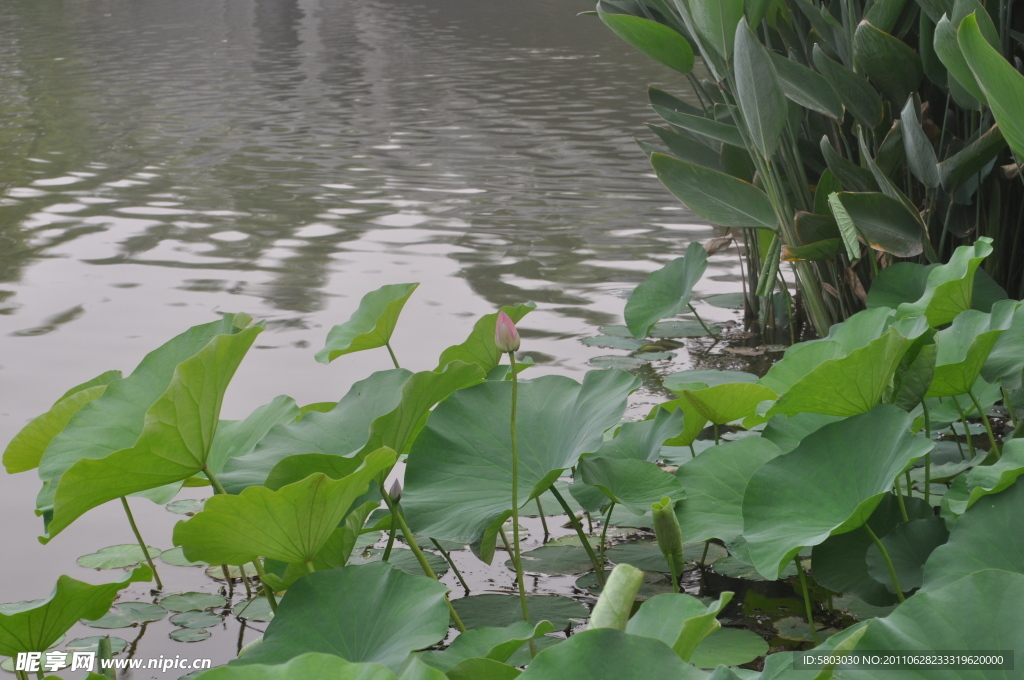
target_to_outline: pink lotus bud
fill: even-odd
[[[403,489],[398,479],[396,479],[390,489],[388,493],[391,500],[395,503],[399,502],[401,498]]]
[[[520,337],[515,325],[509,316],[503,311],[499,311],[496,323],[495,334],[495,343],[499,351],[504,353],[517,351],[520,347]]]

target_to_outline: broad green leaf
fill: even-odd
[[[917,4],[921,6],[923,14],[929,17],[933,22],[937,22],[941,18],[943,14],[949,14],[953,12],[954,0],[917,0]]]
[[[619,564],[611,572],[592,612],[587,629],[598,629],[605,628],[624,631],[630,618],[635,599],[643,580],[643,572],[627,564]]]
[[[776,229],[777,219],[769,197],[760,189],[753,185],[725,174],[660,154],[651,156],[651,164],[662,183],[697,215],[715,224],[725,226]]]
[[[880,405],[867,412],[823,427],[810,435],[793,451],[768,461],[753,474],[746,488],[743,504],[744,534],[756,569],[767,578],[776,579],[786,565],[801,549],[824,542],[831,535],[850,531],[862,525],[891,487],[894,479],[909,465],[926,454],[935,443],[909,433],[913,417],[892,405]]]
[[[407,464],[403,504],[414,532],[434,537],[468,544],[489,536],[480,553],[489,563],[497,528],[511,515],[511,439],[508,427],[494,427],[496,423],[507,422],[511,411],[512,383],[489,382],[456,392],[434,410],[413,445]],[[519,500],[522,505],[546,490],[564,470],[574,465],[581,454],[599,449],[604,431],[618,422],[626,406],[626,398],[640,383],[635,377],[620,371],[590,371],[582,385],[562,376],[547,376],[519,382],[517,416],[519,463]]]
[[[541,573],[551,575],[560,575],[583,574],[593,569],[593,564],[585,550],[581,547],[570,545],[558,545],[548,544],[522,553],[521,557],[524,571],[528,573]],[[514,570],[513,560],[509,559],[505,563],[508,568]]]
[[[670,678],[674,680],[695,680],[706,677],[705,673],[684,662],[663,642],[650,638],[626,633],[609,628],[600,628],[575,634],[565,641],[540,652],[519,678],[523,680],[566,680],[578,678],[613,678],[617,680],[650,680],[654,678]]]
[[[168,614],[167,610],[156,604],[145,602],[118,602],[108,613],[98,619],[84,622],[90,627],[110,629],[134,626],[161,620]]]
[[[326,364],[343,355],[355,352],[382,347],[389,344],[400,314],[406,302],[419,283],[386,285],[365,295],[361,300],[358,308],[349,320],[342,324],[336,325],[329,331],[325,347],[314,355],[317,361]]]
[[[837,120],[842,120],[844,109],[842,102],[824,77],[806,66],[772,51],[771,56],[781,88],[787,98],[802,106]]]
[[[139,544],[122,544],[102,548],[96,552],[78,557],[77,562],[82,567],[101,570],[134,567],[147,560]],[[161,550],[148,546],[147,550],[150,558],[155,559],[161,554]]]
[[[19,431],[9,443],[3,454],[3,463],[7,472],[13,474],[30,470],[38,467],[44,452],[54,437],[66,427],[71,418],[86,404],[102,396],[110,382],[122,379],[119,371],[109,371],[72,389],[63,396],[45,413],[35,418]]]
[[[881,123],[884,115],[882,99],[865,78],[833,60],[821,50],[816,44],[813,51],[813,62],[818,71],[824,76],[846,108],[859,122],[869,129],[873,129]]]
[[[707,117],[685,113],[657,105],[651,106],[657,114],[671,124],[692,133],[718,141],[739,148],[745,148],[742,136],[735,125],[724,123]]]
[[[655,419],[624,423],[618,430],[614,438],[605,440],[594,455],[611,458],[656,462],[660,457],[662,446],[668,439],[679,434],[682,426],[682,413],[659,412]]]
[[[982,260],[993,252],[992,239],[982,236],[972,246],[959,246],[946,264],[940,265],[929,271],[923,293],[915,302],[899,304],[896,314],[900,317],[924,315],[933,328],[949,323],[961,312],[971,308],[975,284],[975,275]]]
[[[878,29],[887,33],[891,33],[896,24],[908,1],[911,2],[915,0],[878,0],[865,12],[865,20]]]
[[[949,535],[943,518],[933,516],[902,523],[880,539],[896,572],[901,589],[904,594],[909,594],[921,586],[923,578],[923,567],[929,556],[937,547],[945,543]],[[884,584],[893,591],[895,590],[890,578],[888,567],[877,546],[872,545],[867,549],[866,560],[869,574],[877,581]]]
[[[474,658],[463,661],[450,671],[445,677],[449,680],[477,680],[482,677],[488,680],[514,680],[522,674],[517,668],[486,658]]]
[[[730,383],[748,382],[753,383],[759,379],[754,374],[742,371],[726,370],[687,370],[670,374],[663,379],[662,383],[664,387],[678,394],[685,390],[697,390],[719,385]]]
[[[651,58],[686,75],[692,70],[694,65],[694,54],[688,41],[676,31],[666,25],[637,16],[606,11],[615,7],[599,2],[597,6],[597,13],[602,22],[623,40],[639,51]]]
[[[851,262],[857,262],[860,258],[860,247],[856,225],[839,198],[839,193],[832,193],[828,198],[828,205],[836,221],[842,239],[842,243]]]
[[[923,235],[920,225],[899,201],[881,193],[842,193],[836,194],[864,241],[873,248],[900,257],[915,257],[923,251],[922,239]]]
[[[918,118],[917,103],[915,97],[910,96],[907,100],[901,114],[904,146],[908,165],[916,178],[932,190],[940,185],[940,175],[937,157],[931,141],[925,133]]]
[[[217,495],[208,499],[202,512],[174,526],[174,544],[183,546],[185,557],[192,561],[200,560],[212,564],[245,564],[261,556],[286,562],[312,562],[357,498],[367,492],[367,487],[381,471],[393,465],[397,459],[393,450],[382,449],[364,458],[363,466],[348,476],[333,480],[323,473],[318,473],[274,491],[262,486],[249,487],[237,496]]]
[[[801,246],[792,246],[782,245],[781,254],[781,260],[787,262],[808,261],[827,260],[835,257],[844,250],[844,242],[840,239],[827,239]]]
[[[14,657],[23,652],[43,652],[56,643],[80,619],[98,619],[106,614],[120,591],[135,582],[148,581],[153,577],[149,566],[141,566],[114,582],[100,585],[92,585],[61,574],[49,597],[39,600],[4,604],[0,605],[0,655]]]
[[[762,384],[745,382],[724,384],[697,390],[683,390],[682,400],[688,403],[705,422],[721,425],[755,414],[756,406],[762,402],[775,400],[778,396],[774,391]],[[689,431],[694,418],[690,417],[691,423],[685,423],[685,430]],[[684,413],[690,414],[690,409],[684,409]]]
[[[934,84],[944,89],[948,88],[949,78],[947,70],[935,51],[935,39],[936,21],[930,18],[926,12],[922,12],[920,16],[918,33],[919,37],[918,44],[924,71],[928,79]]]
[[[983,99],[987,101],[994,117],[1010,147],[1019,159],[1024,158],[1024,122],[1019,114],[1024,106],[1024,77],[994,48],[981,27],[989,17],[983,9],[978,13],[972,14],[963,20],[958,32],[958,42],[964,57],[983,94]],[[980,23],[978,18],[984,15]]]
[[[811,413],[801,413],[793,416],[775,416],[771,418],[762,431],[762,438],[772,442],[784,453],[788,453],[797,447],[802,439],[825,425],[841,420],[842,416],[834,416]]]
[[[1024,369],[1024,306],[1017,309],[1010,327],[998,340],[990,353],[982,372],[984,377],[991,382],[1000,381],[1009,389],[1020,389],[1022,376]]]
[[[924,77],[922,62],[916,51],[899,39],[865,21],[861,21],[855,32],[854,43],[854,57],[858,66],[885,95],[889,100],[897,105],[903,104],[911,93],[916,93]]]
[[[577,473],[586,484],[598,488],[612,501],[632,510],[637,514],[642,514],[650,509],[651,504],[666,496],[676,501],[686,495],[677,478],[651,461],[632,459],[622,459],[599,455],[583,456],[577,466]]]
[[[890,402],[907,411],[912,411],[924,400],[935,373],[937,349],[934,343],[920,346],[915,353],[915,346],[905,355],[893,378],[893,392]]]
[[[517,621],[522,622],[523,615],[519,599],[516,595],[487,593],[455,599],[452,603],[464,625],[471,629],[489,626],[507,626]],[[587,620],[590,611],[581,603],[568,597],[552,595],[527,595],[527,599],[531,620],[537,622],[548,621],[557,629],[563,629],[569,626],[571,620]]]
[[[499,313],[495,312],[482,317],[475,323],[472,331],[464,342],[447,348],[440,356],[437,370],[442,369],[449,364],[456,361],[479,365],[485,373],[489,372],[501,362],[502,353],[495,346],[495,322]],[[533,302],[519,305],[501,307],[503,311],[511,318],[514,323],[519,323],[528,313],[537,307]]]
[[[429,647],[444,638],[448,630],[449,614],[445,600],[446,586],[425,576],[413,576],[394,569],[386,563],[374,563],[309,574],[291,586],[266,630],[262,644],[228,666],[248,666],[252,664],[278,664],[308,652],[332,654],[350,661],[379,663],[395,670],[399,669],[412,651]]]
[[[990,315],[974,310],[967,310],[958,315],[948,328],[938,331],[934,337],[937,350],[934,374],[926,396],[931,397],[953,396],[967,393],[978,379],[991,350],[1004,331],[1010,327],[1013,315],[1021,303],[1008,300],[996,303]]]
[[[976,178],[987,166],[993,162],[1007,145],[1001,130],[998,125],[993,125],[989,130],[979,135],[962,149],[939,164],[939,172],[942,187],[949,192],[955,191],[966,183]]]
[[[214,594],[198,592],[175,593],[164,597],[159,602],[167,610],[178,612],[201,611],[222,607],[226,604],[226,599],[222,596]]]
[[[241,667],[229,665],[210,669],[196,676],[197,680],[310,680],[314,678],[329,678],[333,680],[396,680],[395,674],[385,666],[374,663],[353,663],[333,654],[310,652],[297,656],[282,664],[265,665],[257,664]]]
[[[723,61],[730,61],[733,53],[734,37],[739,23],[743,15],[743,0],[687,0],[686,4],[689,9],[694,29],[706,46],[714,51],[714,56]]]
[[[216,474],[222,472],[228,460],[249,454],[255,447],[275,426],[296,421],[300,418],[300,410],[293,398],[281,395],[277,397],[269,403],[259,407],[243,420],[233,421],[224,420],[219,423],[207,460],[207,467]]]
[[[1016,483],[1017,478],[1024,473],[1024,440],[1012,439],[1004,443],[1000,459],[991,465],[981,465],[974,467],[965,475],[967,495],[963,500],[954,499],[949,495],[944,499],[950,510],[960,516],[984,496],[999,493]]]
[[[675,509],[685,540],[696,542],[716,538],[728,543],[738,538],[743,532],[742,502],[747,483],[757,469],[782,453],[771,441],[758,437],[748,437],[710,448],[697,457],[680,466],[676,475],[686,492],[686,498],[677,502]]]
[[[716,617],[732,599],[733,593],[723,591],[718,600],[707,606],[696,598],[689,595],[672,593],[655,596],[644,602],[625,628],[627,633],[660,640],[672,648],[683,661],[690,661],[695,651],[703,640],[721,627]]]
[[[643,338],[647,336],[652,326],[660,320],[673,317],[688,307],[693,289],[707,269],[707,252],[699,242],[694,241],[688,246],[685,256],[676,259],[664,267],[654,272],[634,290],[625,307],[625,318],[627,326],[635,338]]]
[[[419,657],[424,663],[447,672],[462,662],[472,658],[485,658],[504,663],[521,647],[532,639],[539,638],[555,629],[550,622],[542,621],[535,625],[524,621],[520,621],[505,627],[491,627],[473,628],[461,634],[443,651],[425,653]]]
[[[110,500],[184,480],[202,471],[207,464],[225,392],[235,371],[262,328],[258,325],[237,331],[217,334],[197,352],[174,366],[169,384],[155,400],[144,404],[145,410],[141,415],[136,407],[122,409],[116,400],[127,398],[135,389],[116,390],[129,382],[130,378],[113,383],[101,397],[79,411],[61,435],[54,439],[43,458],[41,468],[51,457],[50,452],[62,436],[68,435],[65,446],[79,436],[91,444],[94,440],[84,438],[96,429],[72,428],[79,417],[90,421],[101,414],[112,418],[101,431],[109,437],[104,443],[107,455],[95,459],[78,454],[78,459],[56,482],[52,513],[43,542],[48,541],[87,511]],[[152,386],[146,385],[139,388],[142,397]],[[98,455],[101,447],[93,445],[89,451]],[[137,421],[139,414],[144,418],[142,424]],[[134,439],[124,447],[130,436]]]
[[[700,668],[712,669],[720,665],[735,666],[751,662],[767,654],[769,648],[767,641],[752,630],[722,627],[704,638],[691,657],[690,662]]]
[[[735,57],[733,66],[737,101],[753,145],[765,159],[771,158],[777,147],[786,124],[788,105],[770,56],[748,25],[746,19],[740,18],[735,31]]]

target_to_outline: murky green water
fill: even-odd
[[[476,317],[504,304],[534,299],[540,307],[524,324],[524,345],[542,364],[534,371],[579,374],[601,350],[579,344],[601,324],[620,322],[624,297],[643,275],[682,252],[689,241],[714,235],[661,188],[631,137],[645,132],[647,83],[683,90],[674,75],[628,49],[593,18],[575,14],[590,7],[584,0],[520,0],[516,3],[445,0],[137,0],[133,2],[6,0],[0,7],[0,436],[5,444],[27,419],[45,410],[66,388],[110,368],[130,369],[150,350],[188,326],[208,321],[218,312],[245,310],[270,327],[235,378],[223,414],[237,418],[284,392],[302,403],[338,399],[352,381],[391,365],[385,352],[347,357],[326,368],[312,361],[330,326],[347,318],[363,294],[386,283],[422,281],[399,326],[394,348],[405,366],[426,367],[441,349],[462,339]],[[32,473],[0,477],[4,555],[0,601],[43,597],[59,573],[104,580],[75,566],[74,557],[132,537],[118,507],[97,508],[45,549],[34,541],[36,478]],[[217,632],[211,642],[188,646],[168,641],[162,628],[140,650],[231,658],[237,629]],[[715,256],[698,293],[738,290],[736,256],[730,252]],[[149,541],[166,548],[176,516],[138,502]],[[169,577],[173,588],[196,580],[187,574]],[[732,318],[730,312],[708,308],[711,319]],[[683,350],[667,370],[687,365]]]

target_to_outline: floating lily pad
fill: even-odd
[[[266,622],[271,620],[274,614],[270,607],[267,598],[261,596],[240,602],[233,607],[232,614],[237,617],[249,621]]]
[[[202,511],[205,503],[205,499],[182,499],[170,502],[165,507],[168,511],[177,514],[188,516],[192,516]]]
[[[169,595],[161,599],[160,603],[165,609],[176,612],[197,611],[201,611],[224,606],[226,602],[225,598],[219,595],[212,594],[193,591]]]
[[[486,626],[506,626],[523,619],[519,597],[510,593],[509,595],[493,594],[473,595],[451,601],[466,628],[476,628]],[[590,612],[582,603],[567,597],[551,595],[528,595],[527,599],[531,620],[537,622],[544,620],[550,621],[556,629],[562,629],[569,625],[570,620],[587,620]]]
[[[94,553],[81,556],[77,559],[77,563],[82,567],[102,570],[131,567],[147,561],[139,544],[121,544],[103,548]],[[151,559],[159,556],[161,551],[151,546],[147,546]]]
[[[787,617],[774,622],[773,626],[778,633],[780,637],[788,640],[805,641],[813,641],[814,639],[810,627],[805,619],[793,617]],[[835,629],[828,629],[824,630],[818,629],[817,633],[819,641],[823,641],[837,632]]]
[[[412,575],[424,575],[423,569],[412,550],[399,547],[395,547],[389,557],[389,563],[402,571]],[[384,549],[374,549],[361,553],[352,555],[349,564],[365,564],[382,561]],[[449,568],[448,562],[434,552],[424,551],[424,555],[434,572],[439,577],[446,573]]]
[[[647,344],[644,340],[639,340],[634,338],[630,338],[614,336],[601,335],[592,337],[583,338],[582,343],[588,346],[613,349],[619,349],[629,351],[633,351],[638,350]]]
[[[611,561],[617,564],[625,563],[646,571],[670,572],[669,566],[655,541],[634,541],[613,546],[606,551],[606,557]],[[687,561],[698,561],[704,553],[705,543],[689,543],[684,545],[684,555]],[[728,554],[726,550],[717,544],[712,543],[708,547],[705,563],[710,564]]]
[[[716,307],[728,309],[744,309],[744,296],[742,292],[735,293],[728,293],[711,295],[703,298],[703,302]]]
[[[591,366],[601,369],[612,369],[633,370],[641,368],[647,363],[643,360],[629,356],[604,355],[591,358],[588,362]]]
[[[690,659],[693,664],[700,668],[712,669],[719,665],[734,666],[750,662],[767,653],[769,648],[768,643],[753,631],[742,629],[724,627],[712,633],[701,642]]]
[[[205,571],[206,575],[211,578],[218,581],[225,581],[224,568],[220,565],[211,565]],[[242,571],[238,566],[232,565],[227,565],[228,577],[233,580],[242,580]],[[251,578],[256,575],[255,568],[250,563],[245,570],[246,576]]]
[[[187,567],[192,566],[205,566],[207,563],[200,561],[190,561],[185,558],[183,552],[183,548],[179,546],[165,551],[160,554],[160,559],[164,562],[170,565]]]
[[[112,654],[117,654],[124,651],[128,646],[128,642],[122,638],[107,636],[91,636],[73,639],[65,645],[66,652],[93,652],[97,651],[99,643],[104,637],[109,637]]]
[[[644,361],[661,361],[675,358],[677,356],[674,352],[652,351],[647,352],[641,352],[634,355],[635,357]]]
[[[650,329],[649,336],[653,338],[688,338],[707,337],[709,329],[712,335],[718,335],[720,332],[720,327],[715,324],[708,324],[708,330],[697,321],[685,319],[666,321],[657,323]]]
[[[211,635],[210,631],[204,628],[177,628],[170,633],[169,637],[174,640],[187,643],[194,642],[199,642],[208,639]]]
[[[717,573],[728,577],[746,580],[762,581],[767,580],[758,573],[755,567],[751,564],[742,560],[735,556],[730,555],[714,561],[713,570]],[[796,569],[794,564],[789,563],[780,575],[781,580],[791,577],[796,576]]]
[[[582,574],[591,570],[593,566],[585,550],[580,547],[565,545],[547,545],[521,553],[523,572],[536,572],[553,575],[561,575]],[[507,560],[505,564],[507,568],[514,569],[513,560]]]
[[[626,338],[631,338],[633,337],[628,328],[624,325],[612,325],[608,326],[602,326],[597,329],[603,334],[610,336]]]
[[[171,616],[169,620],[174,625],[185,628],[206,628],[220,624],[224,620],[219,614],[208,611],[187,611]]]
[[[167,610],[158,605],[145,602],[120,602],[112,608],[112,610],[102,617],[94,621],[83,621],[87,625],[94,628],[112,629],[128,627],[161,620],[167,614]]]

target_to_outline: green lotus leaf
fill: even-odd
[[[169,618],[169,622],[180,627],[194,629],[199,629],[208,628],[222,623],[224,620],[223,616],[218,613],[207,611],[198,612],[194,611],[188,611],[173,615]]]
[[[1001,493],[982,496],[954,523],[947,543],[934,550],[925,565],[923,590],[936,590],[971,573],[987,569],[997,569],[1024,574],[1024,534],[1021,530],[1024,507],[1024,483],[1014,483]]]
[[[932,516],[927,518],[915,519],[899,524],[880,540],[884,546],[898,578],[903,593],[907,594],[920,587],[923,581],[923,567],[931,553],[939,546],[945,543],[949,535],[943,518]],[[877,581],[884,584],[894,593],[895,588],[889,575],[888,566],[877,546],[873,545],[868,548],[866,559],[869,574]]]
[[[438,670],[433,671],[441,675],[436,679],[446,678],[449,680],[478,680],[484,678],[488,680],[514,680],[522,673],[516,668],[494,660],[483,658],[472,658],[461,662],[446,674],[441,674]],[[434,680],[433,676],[430,680]]]
[[[862,525],[892,486],[894,479],[912,463],[929,452],[935,443],[910,433],[912,416],[892,405],[880,405],[867,412],[823,427],[810,435],[793,451],[770,460],[755,472],[747,485],[742,506],[744,533],[753,563],[765,578],[777,579],[783,568],[802,548],[822,543],[831,535],[850,531]]]
[[[653,678],[671,678],[675,680],[695,680],[706,677],[705,673],[682,661],[665,643],[652,638],[629,634],[610,628],[601,628],[577,633],[566,640],[539,653],[519,678],[523,680],[567,680],[579,678],[614,678],[618,680],[649,680]]]
[[[663,379],[662,383],[665,388],[677,393],[687,390],[697,390],[729,383],[754,383],[758,381],[758,377],[751,373],[741,371],[723,370],[688,370],[670,374]]]
[[[634,290],[625,307],[625,318],[627,327],[635,338],[644,338],[655,323],[663,319],[672,318],[685,309],[689,303],[693,288],[700,280],[707,268],[707,252],[699,242],[693,242],[688,246],[685,256],[676,259],[664,267],[654,272]]]
[[[386,285],[363,296],[357,310],[348,321],[330,328],[324,349],[316,353],[315,357],[318,362],[326,364],[345,354],[382,347],[389,344],[400,314],[408,299],[418,286],[418,283]]]
[[[675,500],[685,497],[685,491],[677,479],[654,463],[645,460],[625,459],[596,455],[582,457],[577,464],[577,472],[586,484],[598,488],[612,501],[632,510],[639,515],[650,509],[651,504],[665,497]]]
[[[507,381],[489,382],[458,391],[440,404],[432,413],[414,443],[408,459],[402,503],[415,533],[469,544],[488,536],[480,551],[488,563],[493,555],[496,530],[511,515],[511,440],[508,428],[494,427],[495,423],[507,422],[511,409],[512,384]],[[620,371],[588,371],[582,385],[562,376],[547,376],[519,383],[517,425],[519,452],[519,498],[522,505],[544,492],[564,470],[574,465],[581,454],[599,449],[604,431],[618,422],[625,408],[627,395],[639,385],[637,378]]]
[[[380,472],[396,463],[396,454],[391,449],[382,449],[367,456],[359,470],[339,479],[333,479],[322,473],[314,473],[302,480],[273,491],[263,486],[249,487],[237,496],[217,495],[207,501],[203,511],[186,521],[179,522],[175,527],[173,536],[174,544],[183,546],[185,558],[193,561],[199,560],[214,564],[245,564],[261,556],[286,562],[311,562],[327,542],[356,499],[364,493]]]
[[[466,627],[470,629],[485,627],[507,626],[524,618],[518,596],[488,593],[479,595],[473,595],[453,600],[452,604]],[[585,621],[589,616],[589,610],[582,603],[567,597],[552,595],[527,595],[527,599],[531,620],[537,622],[549,621],[556,630],[566,628],[572,620]]]
[[[145,602],[119,602],[106,614],[99,619],[84,622],[90,627],[108,629],[128,627],[158,621],[167,616],[167,610],[158,605]]]
[[[103,570],[129,567],[133,567],[145,561],[146,557],[139,544],[122,544],[102,548],[97,552],[82,556],[76,560],[81,567]],[[154,559],[161,554],[161,550],[147,546],[149,557]]]
[[[173,640],[185,643],[200,642],[211,637],[212,633],[208,629],[202,628],[176,628],[167,636]]]
[[[697,457],[680,466],[675,475],[687,493],[685,499],[677,502],[675,509],[684,537],[694,542],[716,538],[730,543],[743,533],[742,503],[747,483],[757,469],[783,453],[772,442],[760,437],[748,437],[710,448]]]
[[[696,598],[689,595],[672,593],[655,596],[644,602],[625,628],[626,633],[659,639],[673,649],[683,661],[690,661],[695,651],[703,640],[721,627],[716,617],[732,599],[733,593],[724,591],[718,600],[707,606]]]
[[[679,412],[658,411],[653,419],[624,423],[618,430],[614,438],[605,440],[593,455],[607,458],[636,460],[654,462],[659,459],[662,447],[665,441],[679,434],[683,424],[683,414]]]
[[[4,451],[3,461],[6,471],[10,474],[27,471],[38,467],[44,452],[54,437],[66,427],[72,416],[86,404],[102,396],[108,385],[122,377],[120,371],[107,371],[99,376],[73,388],[66,393],[45,413],[33,419],[14,436]]]
[[[760,636],[751,630],[722,627],[713,632],[701,641],[689,661],[699,668],[712,669],[720,665],[734,666],[751,662],[767,653],[769,648],[767,642]],[[721,679],[713,676],[714,680]]]
[[[648,572],[655,571],[669,574],[670,570],[667,560],[656,542],[652,541],[630,541],[615,545],[607,549],[605,555],[608,560],[616,564],[628,564]],[[709,564],[726,555],[726,550],[717,544],[693,543],[684,543],[683,550],[685,561],[698,561],[704,553],[705,547],[708,550],[705,563]],[[613,524],[615,524],[613,513]]]
[[[982,260],[992,253],[992,238],[982,237],[971,246],[959,246],[946,264],[939,265],[930,270],[927,277],[924,292],[916,301],[900,304],[897,310],[898,317],[925,316],[932,327],[938,327],[950,322],[963,311],[971,309],[975,283],[975,274]]]
[[[948,328],[938,331],[935,336],[936,358],[934,374],[926,397],[952,396],[967,393],[979,377],[985,362],[1000,336],[1009,328],[1014,314],[1020,303],[1015,301],[1007,300],[995,304],[990,315],[974,310],[967,310],[958,315]]]
[[[967,496],[964,500],[945,499],[950,510],[957,515],[961,515],[982,497],[999,493],[1008,488],[1024,473],[1024,439],[1014,439],[1006,442],[999,460],[990,465],[981,465],[973,467],[965,476]]]
[[[395,547],[389,557],[388,563],[397,569],[413,575],[420,575],[424,573],[421,565],[412,550]],[[438,577],[442,576],[450,569],[447,561],[442,557],[432,552],[424,551],[424,555],[433,570]],[[357,555],[351,558],[349,564],[365,564],[382,561],[384,549],[375,549]]]
[[[207,462],[209,469],[217,475],[223,470],[229,459],[235,458],[249,454],[262,439],[276,426],[297,421],[303,413],[292,398],[283,395],[277,397],[269,403],[259,407],[244,419],[235,421],[223,420],[219,423]]]
[[[106,614],[120,591],[135,582],[148,581],[153,577],[149,566],[140,566],[112,583],[93,585],[62,575],[58,578],[55,588],[46,599],[4,604],[0,605],[0,655],[14,657],[23,652],[43,652],[56,643],[80,619],[95,620]]]
[[[278,607],[277,613],[266,629],[262,643],[228,666],[281,663],[307,652],[320,652],[339,656],[349,661],[379,663],[395,670],[399,669],[412,651],[429,647],[444,638],[448,629],[449,612],[444,597],[447,590],[445,586],[425,576],[413,576],[394,569],[385,562],[365,565],[350,565],[343,568],[309,574],[292,585]]]
[[[836,416],[813,413],[801,413],[790,416],[773,416],[762,430],[762,438],[775,444],[784,454],[794,450],[804,438],[824,426],[841,420],[842,416]]]
[[[200,611],[224,606],[226,602],[225,598],[219,595],[192,591],[194,592],[177,593],[165,596],[160,601],[160,605],[169,610],[177,612]]]
[[[197,680],[310,680],[314,678],[329,678],[333,680],[396,680],[395,674],[388,668],[376,663],[353,663],[333,654],[317,653],[310,652],[297,656],[282,664],[269,665],[253,664],[242,667],[230,665],[211,669],[196,676]]]
[[[585,550],[581,547],[568,545],[544,545],[532,550],[526,551],[521,554],[522,564],[524,572],[557,575],[584,574],[593,568],[593,564]],[[505,563],[508,568],[514,569],[513,561],[509,559]]]
[[[52,516],[46,527],[47,533],[42,539],[45,543],[88,510],[116,498],[185,480],[202,471],[207,465],[225,391],[237,367],[263,327],[258,325],[239,330],[230,314],[221,322],[195,327],[148,355],[130,377],[112,383],[100,398],[84,406],[50,444],[39,466],[44,485],[36,504],[48,516],[46,498],[53,492]]]
[[[722,425],[754,414],[758,403],[775,400],[779,396],[770,388],[758,383],[741,382],[723,384],[698,390],[684,390],[682,396],[706,422]],[[692,426],[686,422],[686,430]]]
[[[472,658],[485,658],[504,663],[521,647],[531,640],[540,637],[554,630],[550,622],[541,621],[535,625],[521,621],[505,627],[491,627],[473,628],[461,634],[443,651],[425,653],[419,657],[424,663],[447,672],[462,662]]]
[[[439,370],[456,360],[468,364],[478,364],[486,374],[499,365],[503,353],[498,350],[494,338],[497,313],[492,313],[484,316],[476,322],[473,329],[467,339],[462,343],[449,347],[441,354],[438,367]],[[522,320],[528,313],[536,308],[535,304],[533,302],[500,308],[516,323]]]
[[[982,372],[983,377],[990,382],[1000,381],[1009,389],[1020,389],[1024,370],[1024,305],[1017,308],[1010,327],[1000,336],[989,355]]]

